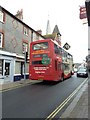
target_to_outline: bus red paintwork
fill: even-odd
[[[71,69],[66,70],[70,72],[65,72],[65,68],[64,68],[65,66],[64,65],[68,64],[70,67],[71,62],[70,64],[63,62],[63,57],[64,59],[62,51],[63,50],[59,45],[59,44],[54,41],[50,39],[46,39],[44,40],[40,40],[33,42],[31,42],[30,47],[30,57],[29,72],[29,79],[36,80],[42,80],[53,81],[57,81],[67,78],[71,76]]]

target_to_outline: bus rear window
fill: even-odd
[[[48,42],[43,42],[41,43],[37,43],[33,45],[33,50],[39,50],[48,49]]]
[[[42,63],[41,59],[40,61],[32,61],[32,63],[33,65],[42,64]]]

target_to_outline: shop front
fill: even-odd
[[[0,51],[0,84],[8,83],[9,82],[13,82],[14,70],[15,65],[14,67],[15,64],[15,55],[16,54],[3,51]]]

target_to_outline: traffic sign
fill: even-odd
[[[70,45],[66,42],[63,47],[64,48],[67,50],[70,48]]]

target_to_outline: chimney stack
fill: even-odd
[[[41,29],[36,31],[38,32],[38,33],[42,35],[42,30]]]
[[[22,21],[23,21],[23,9],[19,10],[21,11],[18,10],[16,15],[15,16]]]

